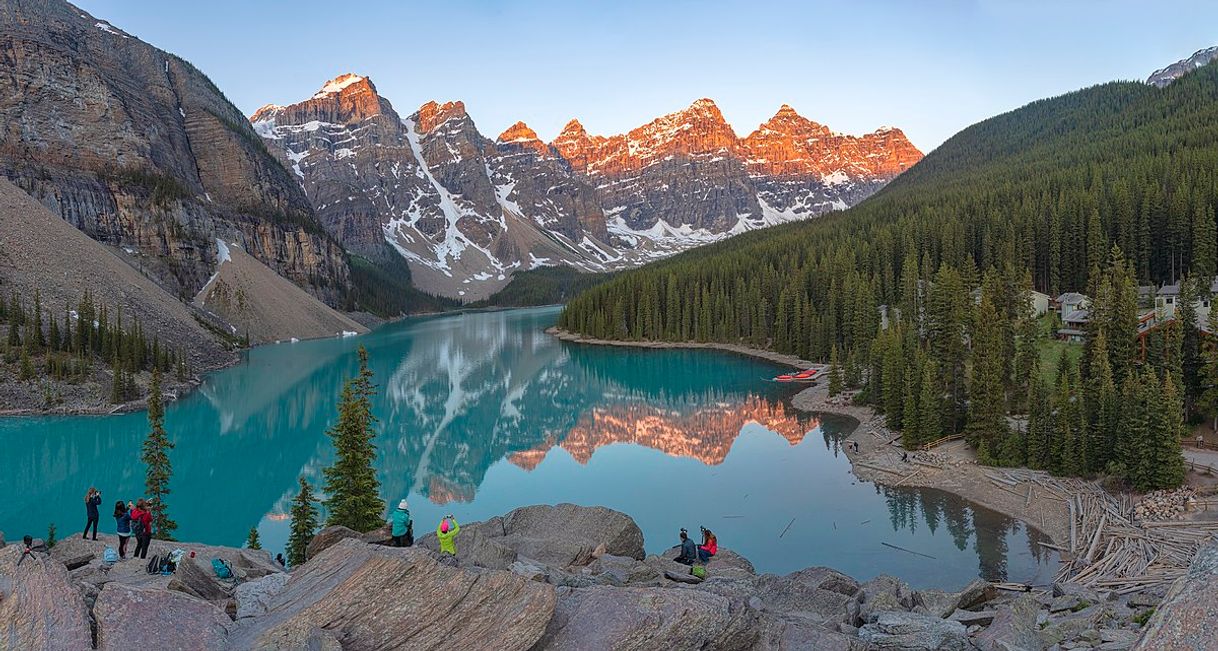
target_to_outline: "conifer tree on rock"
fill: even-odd
[[[149,389],[148,410],[149,433],[143,444],[142,459],[147,466],[146,481],[146,492],[149,500],[154,537],[163,540],[173,540],[173,533],[178,525],[169,517],[166,497],[170,492],[169,483],[172,473],[172,467],[168,454],[174,447],[164,428],[164,411],[160,386],[160,371],[154,368]]]
[[[306,554],[307,546],[314,536],[318,525],[318,515],[312,487],[304,477],[299,477],[300,490],[293,500],[290,511],[291,519],[290,533],[286,548],[287,561],[290,567],[295,567],[304,563],[307,559]]]
[[[327,432],[335,447],[336,457],[334,464],[324,470],[328,526],[339,525],[361,532],[372,531],[383,524],[385,505],[379,494],[379,484],[374,467],[377,451],[374,443],[376,418],[372,415],[371,400],[375,393],[366,349],[361,345],[358,351],[360,369],[357,376],[346,381],[340,399],[338,420]]]
[[[260,537],[259,533],[256,527],[251,527],[251,528],[247,537],[246,547],[253,550],[261,550]]]

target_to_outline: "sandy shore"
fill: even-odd
[[[887,486],[904,486],[940,489],[960,496],[970,501],[1023,522],[1047,535],[1056,543],[1069,538],[1069,514],[1066,503],[1033,485],[1030,500],[1023,484],[1013,489],[998,488],[985,474],[1001,474],[1003,470],[978,464],[973,450],[962,440],[951,441],[934,449],[931,454],[910,452],[907,462],[902,460],[905,450],[895,438],[897,434],[885,426],[883,417],[867,407],[851,404],[840,397],[831,399],[823,385],[804,389],[792,399],[792,404],[801,411],[846,415],[859,421],[859,425],[846,440],[859,443],[857,453],[847,446],[846,453],[852,464],[854,474],[863,480]]]
[[[824,384],[804,389],[792,398],[792,405],[801,411],[842,415],[856,419],[860,424],[847,439],[858,443],[858,452],[846,449],[854,474],[862,480],[888,486],[905,486],[941,489],[1020,521],[1042,532],[1057,543],[1069,538],[1069,513],[1065,503],[1034,487],[1031,498],[996,486],[984,473],[998,473],[1002,470],[979,465],[971,448],[962,441],[955,441],[936,448],[931,455],[916,455],[933,460],[924,464],[911,452],[909,461],[901,461],[904,450],[878,414],[868,407],[853,404],[841,397],[830,399]],[[733,344],[690,342],[628,342],[588,338],[553,327],[545,331],[564,341],[596,345],[659,349],[712,349],[753,357],[801,369],[815,366],[813,362],[789,355]]]

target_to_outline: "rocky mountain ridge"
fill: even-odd
[[[180,299],[193,296],[213,273],[218,257],[215,240],[239,241],[244,249],[282,275],[334,304],[340,300],[349,281],[343,250],[320,228],[306,195],[262,143],[243,116],[213,83],[192,65],[60,0],[8,0],[0,5],[0,51],[6,52],[8,74],[0,76],[0,139],[0,174],[39,200],[43,205],[98,241],[140,253],[139,268]]]
[[[462,102],[428,102],[408,117],[400,117],[367,77],[347,73],[328,82],[308,100],[286,106],[266,105],[249,118],[266,144],[296,176],[326,229],[348,249],[371,258],[386,255],[385,241],[408,260],[415,283],[425,290],[466,300],[482,298],[505,285],[514,271],[549,265],[569,265],[585,271],[604,271],[632,266],[748,230],[817,215],[858,202],[922,157],[898,129],[885,128],[861,137],[837,134],[783,106],[772,119],[745,138],[738,137],[712,100],[703,99],[622,135],[592,136],[573,119],[551,143],[544,143],[525,122],[517,122],[492,141],[480,133]]]
[[[1197,51],[1189,57],[1176,62],[1152,73],[1145,83],[1162,88],[1170,84],[1178,78],[1191,71],[1209,64],[1213,60],[1218,59],[1218,45]]]

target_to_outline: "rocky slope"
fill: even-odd
[[[646,556],[641,531],[628,516],[605,508],[564,505],[524,507],[485,522],[465,524],[457,538],[457,558],[440,557],[434,535],[423,536],[415,548],[390,548],[385,529],[362,535],[341,527],[324,528],[309,545],[307,562],[285,574],[265,552],[154,541],[151,554],[180,548],[187,554],[173,575],[146,575],[140,561],[122,561],[110,568],[98,558],[111,537],[95,542],[73,538],[60,542],[49,555],[39,548],[18,565],[23,552],[13,544],[0,550],[0,615],[7,625],[0,649],[34,648],[347,649],[441,649],[459,639],[464,647],[538,651],[565,649],[806,649],[856,651],[875,649],[929,650],[1128,649],[1209,649],[1216,618],[1210,583],[1218,546],[1204,548],[1190,573],[1165,597],[1141,594],[1120,597],[1069,583],[1027,593],[1001,591],[979,579],[957,591],[914,590],[897,578],[881,576],[862,583],[826,567],[809,568],[783,576],[757,574],[748,560],[723,547],[707,566],[707,579],[698,580],[673,559],[677,550]],[[211,558],[223,558],[234,568],[235,581],[217,581],[209,566]],[[1151,608],[1158,609],[1144,633],[1136,622]]]
[[[1154,72],[1148,78],[1146,83],[1162,88],[1168,85],[1186,73],[1206,65],[1218,57],[1218,46],[1198,50],[1193,55]]]
[[[220,253],[217,270],[195,298],[193,304],[223,321],[235,336],[248,338],[252,345],[296,339],[354,335],[367,332],[367,328],[333,309],[279,275],[255,258],[246,253],[237,243],[218,241],[216,245]]]
[[[317,222],[307,197],[281,164],[271,156],[242,115],[204,75],[188,63],[60,0],[7,0],[0,4],[0,52],[7,64],[0,80],[0,176],[6,177],[76,227],[102,243],[133,248],[146,256],[144,270],[179,297],[193,296],[211,275],[217,259],[216,238],[240,241],[244,249],[282,275],[334,303],[345,293],[349,272],[342,252]]]
[[[364,76],[347,74],[330,81],[308,100],[286,106],[266,105],[249,118],[257,132],[297,177],[327,230],[347,248],[373,258],[384,255],[385,240],[409,261],[414,282],[423,289],[464,300],[477,300],[504,286],[513,272],[548,265],[568,265],[591,272],[631,266],[752,229],[816,215],[857,203],[922,157],[899,130],[886,128],[862,137],[844,136],[803,118],[784,105],[774,117],[745,138],[739,138],[711,100],[706,99],[619,136],[592,136],[574,119],[548,145],[522,121],[511,126],[493,141],[481,135],[461,102],[429,102],[404,119]]]

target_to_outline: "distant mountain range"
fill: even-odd
[[[367,77],[347,73],[325,83],[317,93],[300,103],[263,106],[249,119],[270,150],[297,176],[323,226],[347,249],[373,259],[386,255],[385,241],[409,261],[414,284],[427,291],[467,300],[483,298],[504,286],[512,272],[548,265],[568,265],[589,272],[629,267],[756,228],[817,216],[861,201],[923,156],[898,129],[884,128],[860,137],[838,134],[782,105],[775,116],[744,138],[738,137],[712,100],[706,98],[619,136],[592,136],[574,119],[548,144],[521,121],[491,140],[480,133],[461,102],[428,102],[406,118],[401,117]]]

